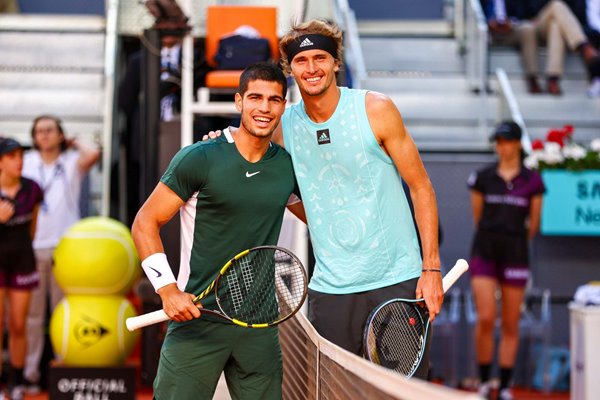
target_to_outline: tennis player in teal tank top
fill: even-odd
[[[435,194],[416,147],[405,127],[401,116],[391,99],[379,93],[354,90],[336,86],[336,77],[342,61],[342,31],[336,26],[316,19],[292,26],[289,32],[281,38],[280,47],[284,70],[294,77],[303,100],[286,110],[282,122],[284,144],[292,158],[305,209],[316,260],[315,270],[309,285],[309,318],[321,335],[344,348],[357,354],[362,355],[362,334],[367,315],[382,302],[395,297],[425,298],[432,320],[440,311],[443,295],[438,244],[438,218]],[[408,183],[415,210],[415,217],[421,237],[423,258],[420,257],[417,236],[401,182],[401,177]],[[428,357],[428,348],[415,377],[427,377]]]
[[[221,319],[204,315],[190,300],[209,284],[226,261],[243,250],[261,245],[273,245],[277,243],[286,205],[294,214],[305,221],[302,205],[294,194],[298,192],[290,156],[284,149],[270,141],[272,133],[279,122],[285,106],[286,78],[277,65],[260,63],[248,68],[242,73],[235,106],[241,113],[241,127],[227,129],[222,137],[214,141],[197,143],[180,150],[175,156],[154,191],[140,210],[133,224],[132,233],[145,272],[161,298],[164,310],[171,319],[163,345],[154,387],[154,396],[157,400],[170,399],[212,399],[220,374],[224,371],[232,399],[281,399],[282,367],[277,328],[249,329],[226,323]],[[181,216],[181,264],[177,280],[168,264],[159,235],[160,227],[179,211]],[[214,296],[202,300],[203,307],[216,308]]]

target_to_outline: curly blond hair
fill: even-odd
[[[336,44],[336,51],[337,55],[336,60],[341,63],[343,56],[342,30],[335,24],[326,20],[314,19],[302,23],[292,22],[290,30],[281,38],[279,45],[281,56],[281,64],[283,69],[286,74],[290,74],[291,70],[290,63],[287,50],[289,45],[303,35],[310,34],[319,34],[331,38]]]

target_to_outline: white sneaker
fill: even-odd
[[[600,97],[600,78],[594,78],[591,83],[587,91],[587,95],[592,98]]]
[[[514,400],[511,389],[507,388],[503,388],[505,389],[500,390],[498,396],[498,400]]]
[[[480,396],[485,399],[489,399],[491,394],[492,388],[491,383],[489,382],[484,382],[480,384],[478,391],[479,396]]]
[[[10,399],[13,400],[22,400],[24,399],[25,391],[25,386],[21,385],[17,386],[16,386],[11,390],[10,395]]]

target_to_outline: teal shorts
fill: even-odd
[[[269,399],[278,400],[282,398],[282,358],[277,328],[251,329],[230,324],[218,323],[199,319],[184,323],[171,323],[163,344],[156,378],[154,382],[154,398],[158,400],[212,399],[222,371],[224,371],[227,384],[232,399]]]

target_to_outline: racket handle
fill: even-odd
[[[169,318],[163,309],[159,310],[134,317],[126,318],[126,325],[128,330],[131,331],[154,324],[168,320]]]
[[[467,262],[463,259],[459,259],[451,270],[444,276],[443,281],[443,288],[445,294],[460,277],[463,273],[467,271],[469,267]]]

